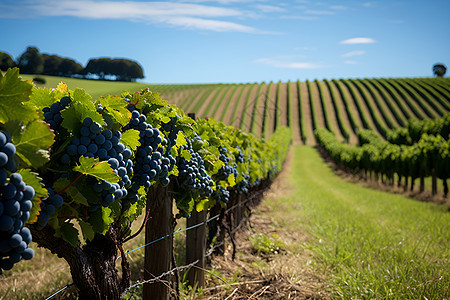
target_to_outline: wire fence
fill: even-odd
[[[216,214],[215,216],[211,217],[205,221],[196,224],[186,228],[181,228],[171,233],[154,240],[129,251],[126,251],[125,256],[140,249],[144,248],[157,242],[173,236],[179,233],[188,231],[196,228],[200,226],[205,225],[210,222],[220,217],[221,214]],[[176,271],[180,271],[189,268],[198,263],[198,260],[194,262],[187,265],[177,267],[152,279],[145,281],[139,282],[129,287],[124,293],[133,287],[142,284],[146,284],[153,283],[165,276],[171,274]],[[227,209],[224,214],[226,215],[237,207],[242,206],[254,198],[255,197],[250,197],[240,203],[238,203]],[[45,299],[45,300],[49,300],[53,298],[57,295],[73,285],[75,283],[70,283]],[[216,245],[208,251],[207,256],[212,255],[214,249],[222,245]],[[118,256],[116,260],[116,261],[122,257]]]

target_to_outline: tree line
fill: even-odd
[[[139,78],[144,78],[143,70],[139,63],[128,59],[121,59],[117,58],[113,59],[105,57],[90,59],[85,68],[79,63],[72,59],[43,53],[41,54],[37,48],[29,46],[26,50],[15,62],[9,54],[0,51],[0,70],[5,71],[9,68],[18,67],[22,74],[37,74],[68,77],[74,77],[92,79],[108,80],[127,81],[134,81]]]

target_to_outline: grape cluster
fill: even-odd
[[[50,107],[46,107],[43,109],[45,121],[49,124],[51,129],[56,130],[60,129],[60,124],[62,123],[63,119],[60,112],[70,105],[71,100],[70,97],[65,96],[67,97],[62,97],[59,102],[57,102],[53,103]]]
[[[80,138],[74,137],[66,150],[66,153],[61,157],[61,161],[66,164],[70,164],[72,159],[76,159],[81,156],[97,158],[101,161],[107,161],[113,170],[121,179],[118,183],[111,183],[107,181],[97,181],[94,185],[94,190],[102,195],[101,205],[105,207],[111,205],[115,200],[125,198],[128,194],[127,188],[131,185],[130,175],[133,173],[133,162],[129,159],[132,155],[132,151],[120,142],[121,132],[116,130],[103,129],[99,123],[93,122],[90,117],[83,119],[83,125],[80,129]]]
[[[236,162],[239,163],[244,163],[245,161],[245,156],[243,152],[242,151],[239,146],[234,147],[238,150],[238,154],[235,155]]]
[[[228,180],[229,176],[233,173],[236,179],[238,175],[237,169],[237,165],[232,166],[228,163],[230,163],[230,158],[226,155],[227,151],[227,148],[223,147],[219,147],[219,158],[225,165],[214,175],[214,179],[217,181]]]
[[[181,189],[192,192],[196,192],[201,197],[209,197],[213,193],[213,189],[214,183],[210,176],[206,172],[204,165],[204,162],[200,155],[196,152],[194,150],[191,145],[183,145],[182,149],[189,151],[191,155],[191,159],[187,160],[180,156],[178,159],[177,165],[179,169],[179,180]]]
[[[248,189],[250,185],[250,175],[246,174],[243,175],[244,179],[237,184],[236,187],[237,191],[239,191],[241,193],[248,193],[249,190]]]
[[[55,213],[56,209],[62,206],[64,201],[62,196],[58,194],[55,194],[54,190],[51,188],[47,188],[50,197],[42,199],[40,206],[42,208],[38,217],[38,229],[40,229],[44,228],[47,224],[50,217]]]
[[[33,187],[26,185],[23,181],[22,176],[18,173],[12,173],[8,176],[7,171],[12,172],[15,170],[15,163],[10,163],[14,161],[15,151],[15,147],[12,143],[10,137],[6,132],[0,131],[0,273],[4,270],[10,270],[14,264],[23,259],[30,260],[34,255],[34,250],[28,247],[32,238],[30,230],[23,225],[28,220],[32,206],[32,200],[35,194]]]
[[[171,171],[171,165],[175,160],[163,156],[164,152],[164,145],[167,144],[167,140],[161,138],[159,130],[146,122],[147,120],[146,116],[142,114],[133,106],[129,105],[128,109],[132,112],[132,115],[129,123],[124,129],[134,129],[139,131],[139,141],[141,144],[138,148],[136,154],[136,159],[135,172],[132,181],[131,191],[129,192],[129,197],[132,203],[136,202],[138,199],[137,193],[140,187],[150,188],[152,180],[159,180],[162,185],[164,186],[168,185],[170,181],[168,173]]]
[[[216,188],[216,190],[214,190],[211,196],[211,198],[215,199],[219,202],[227,203],[229,201],[230,195],[229,191],[226,188],[219,185],[217,185]]]

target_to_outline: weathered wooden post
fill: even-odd
[[[205,283],[205,273],[204,273],[206,262],[205,258],[206,248],[206,212],[205,210],[198,212],[194,209],[187,221],[187,227],[194,226],[200,224],[202,224],[186,232],[186,263],[190,264],[198,260],[196,264],[188,270],[186,278],[189,284],[193,287],[204,287]]]
[[[145,248],[144,279],[147,280],[157,277],[167,272],[171,269],[171,265],[173,249],[173,230],[174,218],[172,212],[172,198],[170,195],[168,187],[157,186],[150,189],[147,195],[147,210],[150,211],[145,230],[145,239],[146,243],[154,241],[163,237],[167,237],[150,245]],[[144,284],[144,300],[164,300],[169,299],[170,293],[170,287],[171,275],[163,276],[159,281],[154,283]]]

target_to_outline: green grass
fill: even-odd
[[[345,181],[333,173],[312,147],[295,147],[289,175],[292,192],[269,204],[281,226],[301,230],[306,229],[312,237],[303,245],[314,252],[317,271],[324,272],[330,282],[332,298],[355,299],[445,299],[450,297],[450,251],[450,214],[447,207],[416,201],[405,197],[366,188]]]
[[[61,81],[66,83],[71,91],[77,88],[82,88],[90,95],[95,99],[101,96],[112,95],[120,95],[122,91],[127,89],[132,92],[137,91],[147,87],[153,88],[150,84],[134,82],[125,82],[107,81],[91,80],[81,79],[50,76],[39,75],[38,77],[42,77],[46,80],[46,84],[42,85],[38,84],[37,87],[55,88]],[[38,75],[28,75],[22,74],[21,77],[26,80],[31,80]]]

